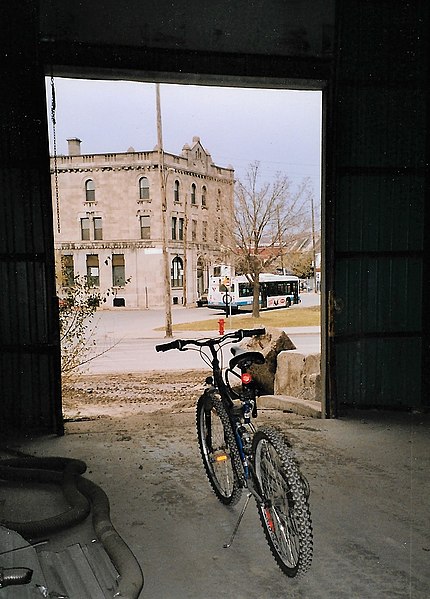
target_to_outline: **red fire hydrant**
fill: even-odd
[[[224,327],[225,323],[225,320],[222,318],[218,320],[219,328],[219,334],[222,335],[223,335],[225,331]]]

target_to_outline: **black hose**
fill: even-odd
[[[139,564],[129,548],[114,528],[110,520],[110,507],[108,498],[104,491],[90,480],[80,477],[78,481],[78,485],[81,491],[90,499],[93,510],[93,524],[96,535],[98,539],[102,544],[115,567],[120,575],[118,586],[119,592],[114,596],[126,599],[137,599],[143,586],[144,581],[142,571]]]
[[[0,524],[5,527],[14,530],[27,539],[35,539],[55,531],[67,528],[84,520],[90,514],[90,502],[76,487],[76,477],[87,469],[84,462],[76,460],[65,461],[58,458],[20,458],[0,461],[0,478],[17,481],[32,482],[44,482],[60,484],[66,501],[71,507],[61,514],[40,520],[23,522],[14,522],[0,519]],[[51,471],[45,468],[52,468]]]
[[[126,599],[137,599],[143,586],[144,581],[142,570],[134,555],[115,529],[110,520],[110,509],[108,497],[103,490],[94,483],[80,476],[86,471],[86,465],[82,461],[59,457],[49,458],[38,458],[30,457],[5,460],[0,460],[0,478],[10,480],[18,480],[44,482],[54,482],[61,485],[65,498],[72,507],[60,515],[38,521],[21,523],[0,520],[0,524],[18,532],[24,537],[31,538],[38,537],[54,530],[59,530],[81,521],[90,513],[90,503],[93,511],[93,525],[97,537],[105,549],[120,577],[118,584],[118,592],[115,597]]]

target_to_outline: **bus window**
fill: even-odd
[[[253,286],[248,283],[239,283],[239,296],[242,297],[251,297],[253,294]]]

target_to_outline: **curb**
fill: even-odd
[[[295,413],[299,415],[315,418],[321,418],[321,402],[310,400],[303,400],[288,396],[280,395],[263,395],[259,397],[259,404],[260,408],[278,409],[279,410]]]

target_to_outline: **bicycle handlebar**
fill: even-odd
[[[266,330],[264,327],[257,329],[241,329],[244,338],[245,337],[249,337],[256,336],[265,335],[266,331]]]
[[[246,337],[250,337],[264,335],[266,331],[265,328],[259,328],[257,329],[241,329],[224,335],[220,337],[204,339],[190,339],[188,340],[178,339],[168,343],[160,344],[155,346],[155,350],[158,352],[163,352],[175,349],[180,351],[184,351],[186,345],[194,345],[199,347],[212,346],[227,339],[231,339],[239,341]]]
[[[159,352],[163,352],[168,351],[172,349],[176,349],[181,350],[181,346],[180,341],[182,340],[176,340],[171,342],[163,344],[157,345],[155,347],[156,351]]]

